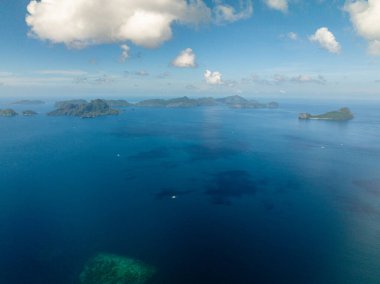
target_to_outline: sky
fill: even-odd
[[[56,0],[0,0],[0,97],[73,96],[145,97],[212,96],[241,95],[249,97],[310,97],[333,98],[343,97],[358,98],[380,98],[380,0],[244,0],[238,1],[216,0]]]

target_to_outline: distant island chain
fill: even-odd
[[[250,100],[240,96],[236,95],[216,99],[211,97],[194,98],[184,97],[169,99],[151,99],[145,100],[135,103],[131,103],[125,100],[111,100],[97,99],[89,101],[80,99],[61,101],[55,103],[55,110],[47,113],[50,116],[73,116],[83,118],[93,118],[101,116],[118,115],[121,111],[114,108],[134,107],[157,108],[190,108],[197,107],[226,106],[235,109],[275,109],[279,107],[278,102],[261,103],[255,100]],[[348,108],[342,108],[337,111],[331,111],[324,114],[314,115],[307,113],[300,113],[298,117],[301,120],[319,120],[344,121],[352,119],[354,116]],[[44,102],[39,100],[22,100],[11,103],[15,105],[35,105],[44,104]],[[11,117],[19,115],[16,111],[10,108],[5,109],[0,109],[0,116],[5,117]],[[21,113],[24,116],[33,116],[37,114],[34,110],[26,110]]]

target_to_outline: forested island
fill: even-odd
[[[119,111],[111,108],[105,100],[97,99],[89,102],[82,100],[68,101],[60,102],[56,103],[57,109],[53,111],[48,113],[49,116],[75,116],[83,118],[92,118],[100,116],[115,115],[119,114]]]
[[[150,99],[144,100],[134,103],[121,99],[111,100],[97,99],[89,101],[82,99],[59,101],[55,103],[56,109],[48,113],[49,116],[74,116],[82,118],[94,118],[100,116],[117,115],[121,112],[118,108],[132,107],[151,108],[189,108],[200,107],[225,106],[234,109],[276,109],[280,105],[276,102],[262,103],[255,100],[250,100],[238,95],[219,98],[208,97],[194,98],[190,98],[186,96],[177,98],[167,99]],[[354,115],[349,108],[345,107],[338,110],[327,112],[323,114],[314,115],[309,113],[300,113],[298,117],[301,120],[316,120],[339,121],[347,121],[353,119]],[[18,115],[18,113],[12,109],[4,109],[0,111],[0,116],[9,117]],[[28,116],[33,116],[37,114],[34,110],[24,110],[21,115]],[[43,101],[32,101],[24,100],[17,103],[37,103]]]
[[[36,112],[32,110],[26,110],[22,112],[22,115],[25,116],[33,116],[37,115],[37,112]]]
[[[0,117],[13,117],[18,115],[18,114],[15,110],[11,109],[0,109]],[[21,114],[24,116],[33,116],[38,114],[35,111],[31,110],[26,110],[21,112]]]
[[[12,117],[18,115],[18,113],[12,109],[0,109],[0,117]]]
[[[354,116],[350,109],[345,107],[335,111],[325,112],[327,113],[317,115],[313,115],[309,113],[300,113],[299,115],[299,119],[302,120],[318,120],[339,121],[346,121],[350,120],[354,118]]]
[[[270,109],[279,108],[278,102],[261,103],[255,100],[250,100],[240,96],[236,95],[220,98],[207,97],[195,98],[190,98],[186,96],[177,98],[167,99],[149,99],[134,103],[132,103],[122,99],[111,100],[97,99],[89,101],[82,99],[78,99],[59,101],[54,104],[55,108],[56,109],[46,114],[50,116],[72,116],[84,118],[92,118],[100,116],[114,115],[118,115],[120,112],[119,108],[131,107],[152,108],[189,108],[200,107],[223,106],[235,109]],[[18,113],[12,109],[0,110],[0,116],[14,116]],[[43,103],[43,101],[33,100],[23,100],[12,103],[15,104],[38,104]],[[26,110],[21,113],[24,116],[33,116],[37,114],[34,110]]]
[[[109,100],[97,99],[89,102],[83,99],[79,99],[56,102],[55,104],[56,110],[48,113],[49,116],[77,116],[83,118],[93,118],[98,116],[113,115],[117,115],[120,111],[112,108],[135,107],[158,108],[190,108],[195,107],[224,106],[232,108],[278,108],[279,104],[275,102],[265,103],[260,103],[254,100],[249,100],[237,95],[217,99],[210,97],[196,98],[182,97],[170,99],[151,99],[145,100],[135,103],[131,103],[125,100]]]
[[[183,97],[171,99],[156,99],[144,100],[135,104],[135,106],[140,107],[153,107],[176,108],[186,108],[193,107],[210,106],[225,105],[231,108],[277,108],[279,105],[275,102],[265,103],[260,103],[254,100],[249,100],[237,95],[217,99],[210,97],[197,98],[193,99],[185,96]]]

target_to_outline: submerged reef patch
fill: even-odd
[[[144,284],[156,273],[154,268],[139,261],[130,258],[109,254],[100,254],[89,260],[86,264],[83,271],[80,275],[80,283],[83,284]]]

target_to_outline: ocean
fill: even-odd
[[[52,105],[19,107],[38,110],[40,114],[34,117],[0,118],[0,284],[76,284],[87,260],[100,253],[114,254],[139,260],[156,267],[156,273],[149,283],[162,284],[195,284],[312,283],[380,284],[380,102],[338,102],[289,100],[282,102],[279,109],[230,109],[223,106],[182,109],[125,107],[120,115],[90,119],[67,117],[48,117],[43,113],[52,109]],[[355,115],[355,119],[344,123],[321,121],[298,121],[298,112],[321,113],[348,105]]]

